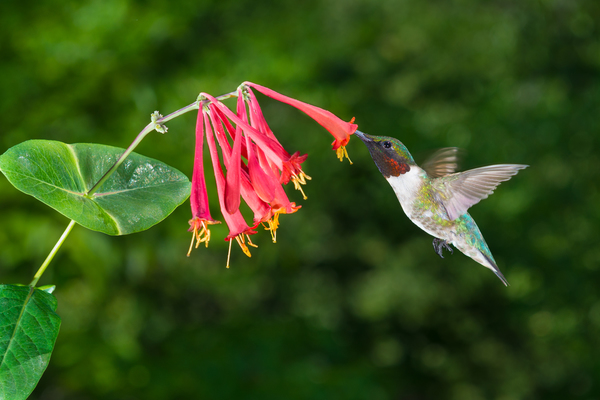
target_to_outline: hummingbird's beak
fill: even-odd
[[[370,135],[368,135],[360,131],[356,130],[354,134],[359,138],[366,144],[367,143],[372,142]]]

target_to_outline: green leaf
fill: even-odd
[[[0,399],[9,400],[26,399],[36,386],[47,366],[58,335],[61,321],[59,316],[55,313],[57,302],[55,297],[43,290],[33,288],[23,285],[0,285]]]
[[[10,148],[0,158],[0,169],[12,184],[18,189],[33,196],[86,228],[112,235],[128,234],[145,230],[161,221],[186,200],[190,193],[191,183],[183,173],[157,160],[132,153],[110,178],[105,182],[95,194],[89,197],[85,195],[123,153],[125,149],[96,144],[65,144],[61,142],[45,140],[30,140]]]

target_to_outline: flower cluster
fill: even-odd
[[[274,243],[280,215],[296,212],[300,207],[289,200],[282,186],[291,181],[306,199],[302,187],[310,177],[303,172],[301,165],[308,157],[297,152],[290,154],[284,149],[267,124],[252,88],[267,96],[290,105],[302,111],[328,130],[335,138],[333,147],[341,161],[347,154],[345,146],[358,126],[352,122],[345,122],[328,111],[280,94],[268,88],[245,81],[237,90],[237,105],[235,113],[210,94],[201,93],[198,100],[199,108],[196,126],[195,157],[190,200],[192,213],[192,218],[189,222],[193,235],[189,254],[195,242],[195,248],[204,243],[207,247],[210,240],[210,225],[220,223],[211,217],[204,174],[203,157],[205,140],[209,151],[215,178],[220,208],[224,219],[229,229],[229,233],[225,240],[231,243],[234,238],[245,254],[250,257],[248,246],[256,247],[250,239],[260,224],[270,231]],[[254,214],[252,225],[247,224],[239,209],[242,198]]]

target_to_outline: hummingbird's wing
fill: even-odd
[[[441,148],[431,155],[422,165],[422,167],[427,173],[430,178],[435,178],[440,177],[454,173],[458,166],[458,155],[459,149],[455,147],[449,147],[445,148]]]
[[[434,187],[439,193],[448,214],[449,219],[453,220],[464,214],[470,207],[489,196],[501,182],[509,180],[513,176],[520,170],[528,167],[527,165],[511,164],[502,164],[483,167],[462,172],[448,175],[434,179],[432,183]]]

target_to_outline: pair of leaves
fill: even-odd
[[[0,157],[0,169],[14,186],[25,193],[33,196],[86,228],[112,235],[120,235],[144,231],[165,218],[189,196],[191,185],[187,177],[179,171],[159,161],[132,153],[94,195],[88,197],[86,194],[102,177],[117,160],[124,151],[120,148],[96,144],[76,144],[68,145],[57,141],[39,140],[29,140],[11,148]]]
[[[84,227],[111,235],[121,235],[143,231],[163,220],[189,196],[191,185],[187,177],[177,170],[159,161],[132,153],[92,196],[86,194],[104,175],[123,153],[124,149],[95,144],[78,144],[68,145],[60,142],[43,140],[31,140],[13,147],[0,156],[0,170],[17,189],[38,199]],[[46,290],[18,285],[0,285],[0,400],[17,400],[26,399],[36,386],[47,366],[59,331],[60,318],[55,312],[57,303],[50,288]]]

